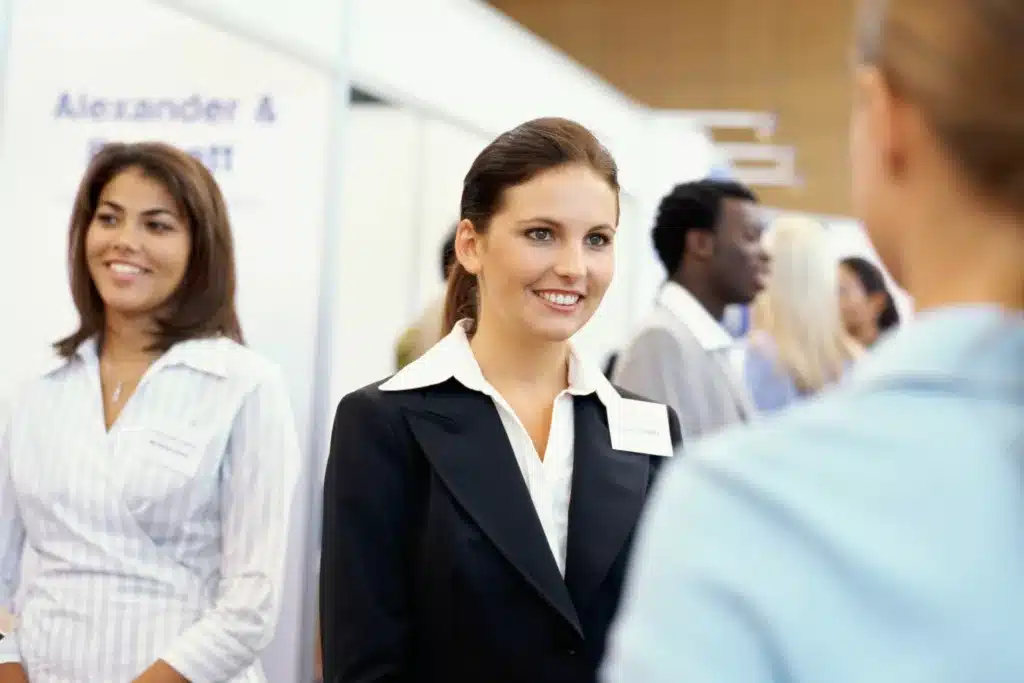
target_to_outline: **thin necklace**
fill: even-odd
[[[125,382],[123,379],[116,379],[116,383],[111,393],[111,400],[113,404],[119,404],[121,398],[123,393]],[[108,375],[113,375],[114,373],[110,368],[109,363],[107,366],[108,371]],[[115,378],[111,378],[112,382]]]

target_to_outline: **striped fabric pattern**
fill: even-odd
[[[178,343],[151,366],[110,431],[105,430],[96,346],[89,341],[70,359],[58,362],[17,397],[0,449],[0,608],[9,607],[18,585],[20,559],[26,542],[37,560],[22,590],[18,629],[0,643],[0,663],[21,661],[33,683],[131,680],[160,658],[194,683],[265,681],[258,657],[273,636],[281,599],[290,512],[301,465],[300,448],[284,381],[278,369],[246,348],[222,338]]]

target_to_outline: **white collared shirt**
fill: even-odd
[[[10,425],[0,445],[0,607],[8,607],[14,593],[24,543],[32,549],[37,560],[24,588],[17,631],[0,642],[0,662],[22,662],[32,683],[65,683],[69,681],[129,681],[161,658],[192,682],[265,680],[257,657],[273,635],[278,615],[285,564],[290,509],[301,465],[300,449],[285,384],[277,368],[243,346],[222,338],[181,342],[157,360],[146,373],[110,431],[105,430],[96,346],[91,340],[26,388],[14,405]]]
[[[727,357],[736,379],[742,379],[744,359],[742,346],[729,333],[686,288],[673,281],[666,281],[659,293],[659,303],[683,322],[704,350],[710,353],[724,353]]]
[[[453,378],[467,388],[484,394],[491,398],[498,412],[557,566],[564,577],[565,567],[570,496],[574,461],[574,432],[575,426],[573,397],[595,393],[608,410],[610,422],[617,413],[614,408],[620,401],[618,393],[600,371],[583,363],[573,349],[570,356],[569,371],[569,387],[557,396],[554,403],[550,430],[543,460],[539,456],[528,432],[515,412],[495,388],[485,379],[472,351],[462,322],[440,342],[381,386],[381,391],[401,391],[437,385]]]

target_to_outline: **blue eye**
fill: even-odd
[[[553,238],[553,231],[549,228],[531,228],[525,233],[529,238],[536,241],[551,241]]]
[[[94,220],[100,224],[108,226],[116,224],[117,218],[115,215],[107,213],[101,213],[96,215]]]
[[[592,247],[602,247],[610,244],[611,240],[608,236],[601,233],[590,233],[586,238],[588,245]]]

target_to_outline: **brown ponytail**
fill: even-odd
[[[468,272],[462,264],[456,260],[450,269],[445,297],[443,319],[443,329],[445,334],[449,333],[461,319],[467,318],[471,319],[471,328],[466,332],[471,334],[475,328],[478,312],[478,303],[477,280],[476,276]]]

